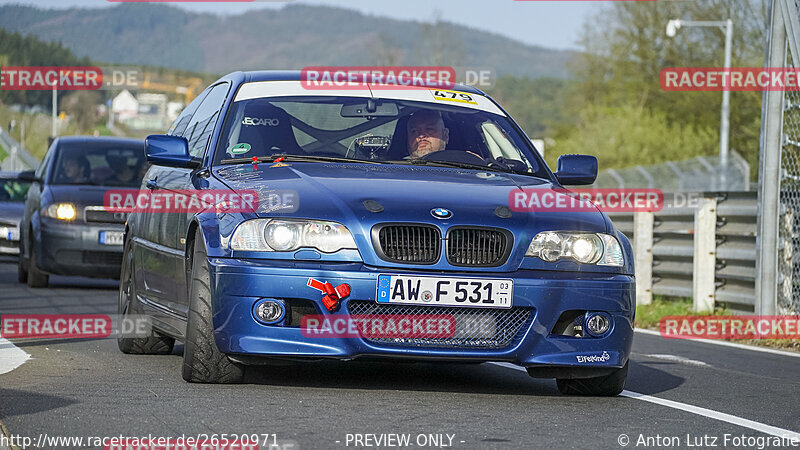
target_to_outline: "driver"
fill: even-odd
[[[68,155],[63,163],[63,175],[64,181],[73,184],[78,184],[88,182],[91,170],[89,161],[82,155]]]
[[[408,151],[411,158],[416,159],[432,153],[444,150],[449,140],[449,129],[445,127],[441,112],[433,110],[420,110],[411,115],[407,124],[408,142]]]

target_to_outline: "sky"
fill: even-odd
[[[584,1],[528,1],[506,0],[294,0],[290,1],[272,0],[202,0],[188,1],[169,3],[188,10],[221,14],[237,14],[253,9],[280,8],[289,3],[318,4],[354,9],[366,14],[405,20],[432,21],[437,16],[443,20],[499,34],[530,44],[559,49],[577,49],[583,23],[591,18],[604,2]],[[116,5],[110,0],[0,0],[0,4],[18,3],[46,8],[62,8],[75,6],[88,7],[106,7]]]

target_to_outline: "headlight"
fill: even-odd
[[[541,232],[537,234],[532,241],[525,255],[536,257],[548,262],[553,262],[563,259],[572,259],[580,263],[621,267],[624,262],[621,246],[615,237],[608,234],[600,233]]]
[[[44,216],[61,220],[69,221],[74,220],[77,216],[77,211],[74,205],[67,203],[55,203],[48,206],[43,212]]]
[[[292,251],[302,248],[314,248],[326,253],[331,253],[343,249],[357,249],[352,236],[345,226],[338,223],[326,221],[267,219],[255,219],[241,223],[234,232],[231,241],[231,249],[236,250],[261,251],[274,251],[281,252]]]

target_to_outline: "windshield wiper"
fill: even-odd
[[[261,163],[270,163],[275,162],[276,159],[283,158],[282,161],[320,162],[340,162],[353,163],[378,164],[384,164],[384,162],[351,158],[325,156],[303,155],[275,154],[274,155],[258,157],[257,161]],[[238,158],[224,159],[219,162],[224,165],[234,164],[251,163],[253,162],[253,158],[243,157]]]
[[[503,172],[514,172],[509,170],[503,170],[500,168],[491,167],[477,164],[450,161],[430,160],[420,159],[412,159],[401,162],[414,165],[436,165],[444,167],[449,167],[469,169],[486,171]]]

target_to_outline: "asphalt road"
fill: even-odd
[[[0,443],[19,447],[23,437],[31,438],[29,448],[101,448],[88,442],[54,445],[53,437],[172,437],[221,434],[267,434],[285,448],[318,449],[365,448],[391,433],[410,436],[410,446],[472,448],[658,448],[665,443],[670,447],[751,448],[766,444],[800,445],[800,358],[695,342],[668,340],[648,334],[636,333],[626,392],[615,398],[583,398],[558,395],[554,381],[533,379],[520,369],[494,364],[475,365],[411,363],[323,362],[261,367],[249,371],[245,385],[201,385],[184,383],[180,375],[182,345],[167,356],[136,356],[120,354],[113,339],[13,340],[13,344],[31,356],[27,362],[0,377],[0,418],[5,436]],[[112,314],[116,312],[116,282],[52,276],[49,289],[30,289],[16,282],[16,260],[0,258],[0,314],[89,313]],[[3,351],[11,348],[9,341],[0,341],[0,369],[3,363]],[[382,441],[380,447],[387,448],[396,441]]]

